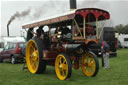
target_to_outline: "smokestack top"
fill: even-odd
[[[29,14],[31,10],[29,9],[22,11],[21,13],[17,12],[11,16],[7,24],[7,33],[9,37],[9,25],[17,18],[25,17],[25,16],[29,15]]]
[[[70,0],[70,10],[73,10],[77,8],[76,4],[76,0]]]

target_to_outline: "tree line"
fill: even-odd
[[[115,32],[117,32],[123,34],[128,34],[128,23],[127,25],[123,25],[121,24],[114,27]]]

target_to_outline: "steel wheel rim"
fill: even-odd
[[[30,40],[27,45],[26,52],[26,61],[28,68],[31,73],[36,73],[39,65],[39,55],[37,46],[34,40]]]
[[[68,64],[66,58],[62,55],[58,55],[56,59],[55,66],[56,73],[57,77],[61,80],[65,80],[67,78],[68,74]]]
[[[96,70],[96,63],[94,58],[92,54],[89,53],[85,53],[82,57],[81,62],[81,66],[82,70],[85,75],[90,77],[93,76]]]

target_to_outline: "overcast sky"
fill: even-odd
[[[15,18],[9,26],[10,30],[10,35],[13,36],[20,36],[21,32],[21,31],[25,31],[22,29],[22,24],[27,23],[32,21],[36,21],[36,20],[45,18],[50,16],[54,16],[54,15],[63,13],[69,11],[69,0],[34,0],[36,1],[28,0],[24,0],[20,1],[20,0],[15,1],[7,0],[2,0],[0,4],[1,8],[1,12],[0,17],[1,15],[0,30],[0,35],[5,36],[7,36],[7,24],[11,17],[16,14],[20,14],[19,17],[20,18]],[[124,24],[124,25],[128,24],[128,0],[77,0],[77,8],[87,8],[94,7],[102,9],[104,9],[110,12],[111,20],[113,26],[120,24]]]

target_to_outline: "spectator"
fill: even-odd
[[[35,33],[33,32],[33,28],[29,28],[29,30],[27,32],[27,40],[28,42],[31,38],[32,40],[32,38]]]
[[[105,69],[110,68],[109,63],[109,53],[110,47],[108,43],[104,41],[104,44],[102,48],[102,65],[104,68]]]
[[[42,27],[39,27],[36,31],[37,37],[43,39],[44,39],[44,29],[43,31]]]

